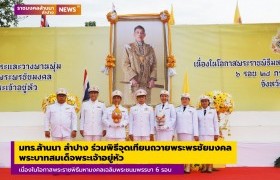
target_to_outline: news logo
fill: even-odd
[[[81,4],[27,4],[29,5],[23,4],[19,4],[14,6],[14,14],[17,15],[81,15]]]

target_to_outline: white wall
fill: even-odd
[[[238,163],[231,166],[272,166],[275,159],[280,156],[280,112],[235,112],[230,116],[231,136],[225,136],[226,140],[238,141]],[[43,140],[48,140],[44,137],[43,120],[43,112],[0,112],[0,154],[6,154],[5,156],[1,155],[0,158],[0,167],[10,167],[10,141],[22,141],[26,140],[30,141]],[[80,134],[76,140],[81,140]]]
[[[230,137],[226,137],[227,140],[231,140],[241,142],[280,142],[280,111],[273,111],[269,112],[265,111],[262,112],[258,111],[238,111],[240,112],[235,112],[231,115],[230,116],[231,135]]]

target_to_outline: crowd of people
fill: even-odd
[[[135,141],[217,141],[219,136],[219,130],[218,119],[216,110],[210,107],[210,98],[204,95],[200,97],[201,108],[197,109],[190,105],[190,94],[186,93],[181,95],[181,105],[175,108],[174,105],[168,102],[169,94],[168,90],[161,90],[159,97],[160,103],[154,108],[146,104],[146,99],[147,93],[143,88],[136,91],[136,98],[137,104],[129,108],[129,110],[121,105],[123,95],[121,91],[117,90],[112,92],[112,105],[106,108],[106,105],[98,100],[99,88],[95,86],[88,89],[90,100],[83,102],[80,115],[80,133],[85,141],[101,141],[103,136],[108,141],[123,141],[128,140]],[[54,141],[69,141],[77,136],[77,129],[78,118],[74,108],[66,102],[67,90],[64,88],[59,88],[56,93],[57,95],[57,102],[47,107],[44,123],[45,137],[50,138]],[[213,166],[209,164],[202,167],[202,172],[212,172]],[[190,174],[190,164],[185,164],[185,172]],[[127,137],[127,128],[128,130],[128,139]]]

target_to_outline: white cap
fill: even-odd
[[[148,95],[147,94],[147,92],[145,90],[141,89],[140,89],[136,91],[136,96]]]
[[[59,94],[67,95],[67,90],[64,88],[59,88],[56,92],[57,96]]]
[[[190,94],[188,93],[183,93],[181,96],[181,98],[189,98],[190,100]]]
[[[117,96],[118,96],[122,97],[122,92],[118,90],[116,90],[112,92],[112,97]]]
[[[169,92],[166,90],[161,90],[160,95],[165,95],[169,96]]]
[[[90,87],[88,91],[89,92],[99,92],[99,88],[96,86],[92,86],[94,87]]]
[[[210,97],[205,95],[201,95],[203,96],[200,96],[200,101],[203,100],[209,100],[210,102]]]

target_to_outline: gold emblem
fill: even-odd
[[[122,112],[120,110],[118,105],[116,105],[116,107],[112,113],[112,118],[114,123],[119,123],[122,118]]]
[[[279,55],[280,51],[280,31],[278,31],[276,35],[272,38],[272,47],[271,47],[273,52],[276,53],[278,53]]]

